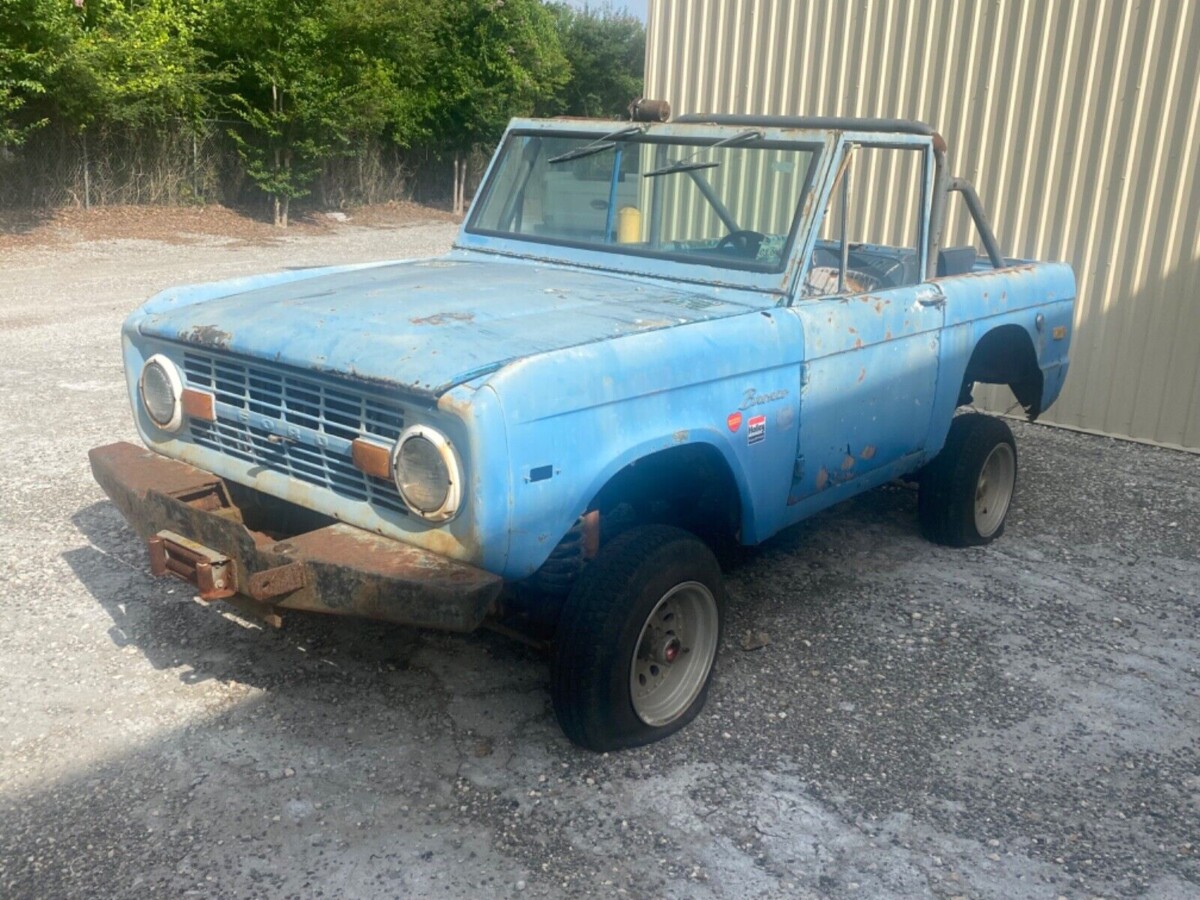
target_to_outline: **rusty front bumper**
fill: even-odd
[[[303,610],[357,616],[453,631],[469,631],[479,626],[492,609],[503,585],[500,576],[339,522],[285,537],[267,525],[261,532],[249,528],[228,484],[215,475],[127,443],[115,443],[88,451],[94,477],[132,526],[148,543],[154,573],[171,574],[193,583],[203,600],[225,599],[246,606],[278,624],[280,610]]]

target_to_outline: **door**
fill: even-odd
[[[888,480],[919,462],[927,442],[938,375],[939,338],[943,324],[944,299],[937,285],[924,281],[924,243],[931,170],[926,147],[847,144],[827,210],[792,313],[800,318],[804,331],[805,359],[796,464],[788,501],[801,515]]]

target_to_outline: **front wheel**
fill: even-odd
[[[718,563],[706,545],[688,532],[668,526],[652,525],[634,528],[609,542],[582,573],[564,604],[557,629],[552,667],[552,697],[556,716],[566,735],[575,743],[598,752],[648,744],[674,733],[692,721],[704,705],[720,638],[724,597],[723,584]]]
[[[928,539],[941,544],[960,547],[988,544],[1003,533],[1007,514],[1015,488],[1017,469],[1017,456],[1014,438],[1007,424],[994,417],[972,413],[953,418],[944,448],[921,473],[918,510],[922,531]]]

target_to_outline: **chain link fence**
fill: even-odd
[[[33,134],[21,148],[0,148],[0,208],[46,208],[142,204],[175,205],[211,203],[250,208],[266,207],[266,197],[245,175],[233,142],[227,134],[230,123],[212,119],[194,126],[191,122],[154,130],[108,127],[79,134],[53,124]],[[403,199],[434,203],[450,198],[453,178],[452,155],[429,150],[404,150],[375,139],[364,141],[350,155],[328,159],[310,189],[310,194],[293,205],[331,209]],[[480,150],[469,157],[470,183],[477,183],[489,155]]]

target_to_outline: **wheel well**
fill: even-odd
[[[737,541],[741,520],[741,504],[737,485],[729,465],[717,449],[704,443],[680,445],[647,455],[623,467],[598,491],[581,517],[556,546],[541,568],[522,583],[529,590],[509,599],[509,611],[515,615],[514,627],[544,634],[552,632],[561,600],[588,562],[591,552],[634,527],[651,524],[673,525],[690,531],[716,549]],[[593,543],[586,531],[599,524]]]
[[[1043,390],[1043,374],[1039,366],[1033,343],[1024,328],[1011,324],[992,329],[977,343],[966,369],[959,399],[959,406],[972,401],[972,385],[977,382],[1008,385],[1032,422],[1041,412],[1040,406]]]
[[[588,509],[601,512],[601,543],[635,524],[667,524],[685,528],[712,543],[736,538],[740,527],[741,507],[737,485],[727,462],[716,448],[708,444],[695,443],[681,445],[650,454],[624,467],[609,480],[590,503]]]

